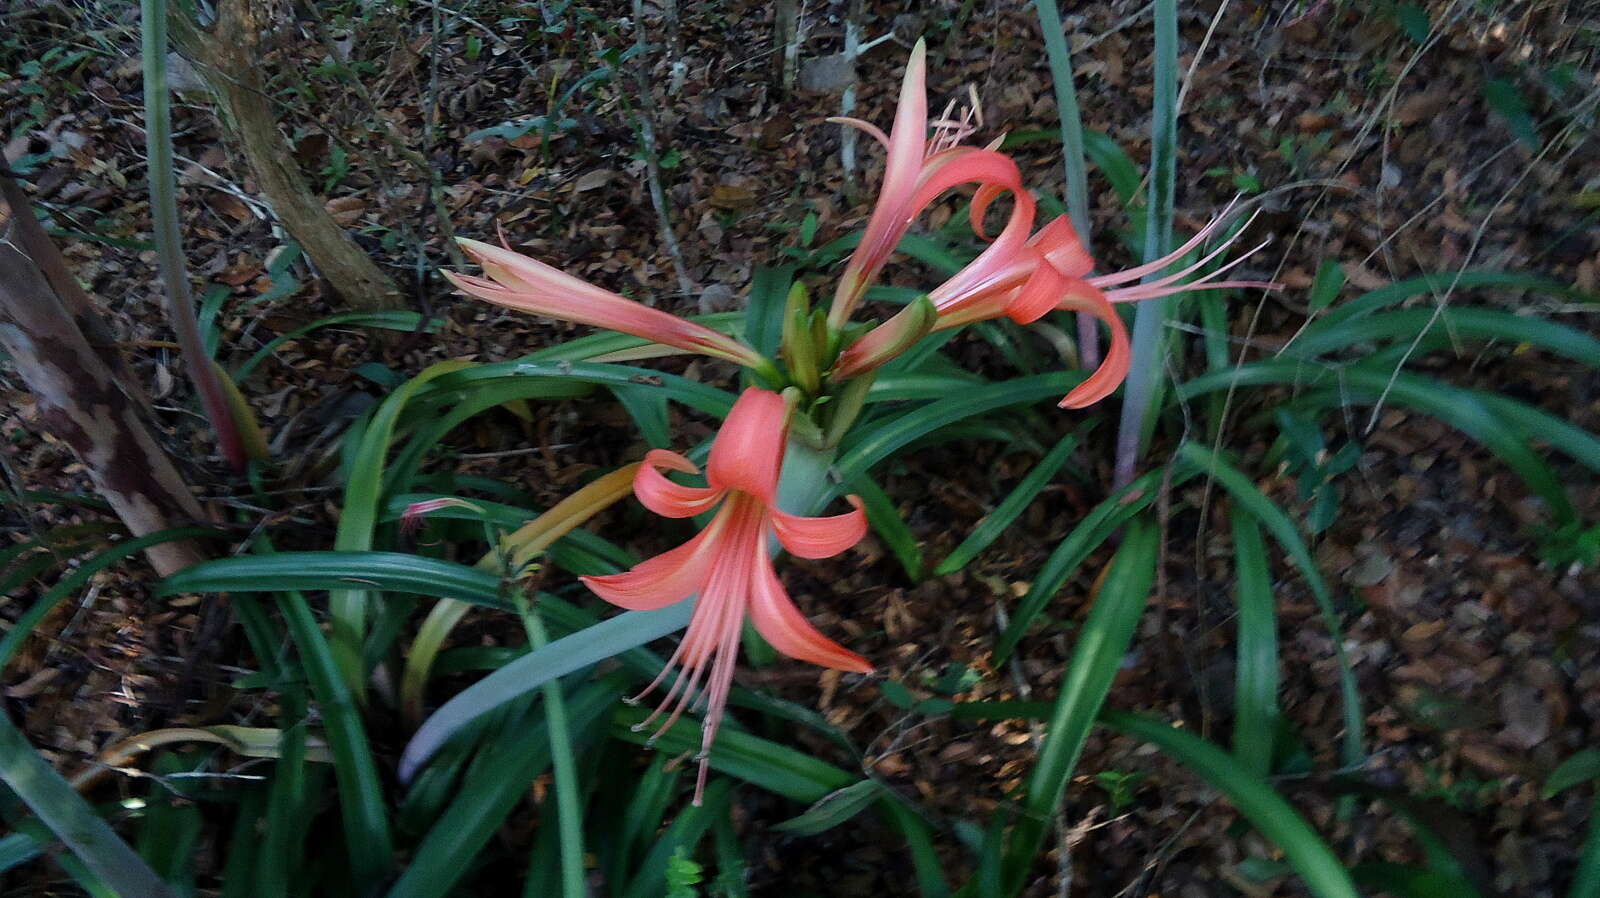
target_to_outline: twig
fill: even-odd
[[[642,0],[633,0],[632,4],[637,54],[637,75],[639,90],[637,119],[644,152],[649,193],[656,212],[664,246],[673,264],[680,291],[688,297],[698,292],[698,286],[690,276],[684,261],[683,252],[671,225],[662,179],[653,120],[654,102],[646,50]]]

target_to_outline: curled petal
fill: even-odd
[[[766,557],[764,545],[758,544],[757,572],[751,585],[749,613],[753,626],[777,650],[793,658],[826,667],[856,673],[870,673],[872,668],[865,658],[840,646],[820,633],[793,604]]]
[[[754,495],[770,505],[774,499],[781,470],[787,433],[788,407],[780,395],[753,386],[742,393],[715,438],[708,463],[707,478],[712,488],[737,490]]]
[[[1081,280],[1069,278],[1068,293],[1058,304],[1058,309],[1087,312],[1107,324],[1111,335],[1111,346],[1101,364],[1092,375],[1071,391],[1059,404],[1061,408],[1082,408],[1111,395],[1126,377],[1130,366],[1131,350],[1126,329],[1114,308],[1097,288]]]
[[[853,507],[851,511],[840,515],[825,517],[808,517],[789,514],[775,508],[771,510],[771,519],[780,543],[789,551],[799,557],[811,559],[826,558],[839,553],[859,542],[866,533],[868,524],[860,498],[854,495],[846,497]]]
[[[612,575],[580,577],[585,585],[606,601],[629,610],[655,610],[682,600],[701,590],[711,574],[712,564],[718,553],[719,537],[726,527],[726,512],[720,514],[703,530],[688,542],[643,562],[626,572]]]
[[[1036,249],[1060,271],[1068,276],[1083,278],[1094,268],[1094,260],[1086,250],[1069,217],[1063,214],[1044,226],[1029,240],[1029,245]]]
[[[1047,261],[1041,261],[1033,270],[1023,288],[1015,293],[1006,307],[1006,314],[1019,324],[1030,324],[1055,308],[1062,295],[1068,291],[1073,281],[1082,282],[1066,277]]]
[[[655,513],[667,518],[686,518],[710,510],[721,500],[725,491],[716,489],[685,486],[669,480],[659,469],[666,468],[687,473],[698,473],[698,468],[686,458],[674,452],[658,449],[650,451],[635,476],[633,487],[636,495],[642,504]]]

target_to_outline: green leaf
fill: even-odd
[[[1141,517],[1132,521],[1074,647],[1039,755],[1026,787],[1022,813],[1005,856],[1005,894],[1018,894],[1051,825],[1089,733],[1127,653],[1149,597],[1159,559],[1159,530]]]
[[[434,379],[473,365],[462,361],[445,361],[429,366],[388,397],[377,409],[363,433],[351,466],[333,547],[341,551],[363,551],[372,547],[382,493],[384,463],[390,449],[396,423],[407,402]],[[359,589],[339,589],[330,596],[330,647],[352,694],[358,702],[362,699],[366,679],[362,655],[366,632],[367,591]]]
[[[164,530],[121,541],[83,562],[70,574],[64,577],[20,615],[0,641],[0,669],[7,665],[23,643],[48,613],[60,603],[86,585],[93,577],[115,564],[152,546],[168,542],[219,536],[219,532],[208,528],[190,527]]]
[[[804,836],[814,836],[848,822],[876,801],[884,797],[894,800],[886,788],[875,780],[868,779],[832,792],[816,802],[802,814],[772,826],[772,830]]]
[[[1101,132],[1087,129],[1084,133],[1084,149],[1087,156],[1110,183],[1115,193],[1125,206],[1134,202],[1143,179],[1142,171],[1115,140]]]
[[[849,490],[860,497],[871,528],[878,534],[900,562],[911,582],[919,582],[922,576],[923,556],[920,544],[900,514],[893,501],[874,480],[863,474],[850,479],[847,485]]]
[[[28,742],[26,738],[12,723],[8,714],[0,712],[0,780],[28,806],[92,873],[122,896],[149,896],[153,898],[171,898],[174,894],[156,874],[110,827]]]
[[[1307,358],[1365,343],[1391,340],[1409,344],[1427,328],[1428,333],[1418,348],[1450,347],[1463,338],[1524,343],[1558,354],[1589,367],[1600,367],[1600,341],[1578,329],[1539,317],[1516,314],[1497,309],[1455,307],[1439,311],[1428,308],[1415,308],[1376,314],[1334,325],[1310,328],[1288,348],[1287,353]]]
[[[1017,645],[1048,603],[1078,568],[1110,535],[1154,500],[1156,490],[1168,473],[1164,468],[1146,474],[1093,508],[1053,551],[1036,573],[1029,589],[1012,617],[1009,625],[995,645],[993,666],[997,669],[1009,661]],[[1192,475],[1186,472],[1173,475],[1173,487]]]
[[[374,312],[345,312],[324,317],[288,331],[274,338],[264,345],[232,373],[236,383],[242,383],[254,370],[284,344],[321,328],[343,324],[372,327],[405,332],[421,330],[427,333],[435,333],[442,324],[442,319],[428,319],[424,325],[423,316],[416,312],[397,310],[387,310]]]
[[[1150,743],[1224,793],[1260,833],[1283,851],[1286,860],[1299,874],[1309,890],[1319,898],[1360,898],[1340,859],[1310,825],[1266,782],[1252,775],[1226,752],[1189,732],[1146,717],[1119,711],[1107,711],[1100,717],[1107,726]]]
[[[1056,372],[1013,379],[1007,382],[970,387],[959,394],[929,403],[881,424],[843,453],[836,466],[841,478],[848,480],[866,471],[909,443],[957,421],[1013,405],[1029,403],[1062,396],[1083,379],[1082,372]]]
[[[1320,312],[1337,300],[1346,280],[1344,269],[1338,259],[1327,259],[1320,264],[1315,276],[1308,298],[1308,309],[1313,314]]]
[[[1354,365],[1337,369],[1328,390],[1309,398],[1332,407],[1373,403],[1383,396],[1387,403],[1411,408],[1441,419],[1485,445],[1524,480],[1529,489],[1539,494],[1550,506],[1560,522],[1576,520],[1576,512],[1553,470],[1529,448],[1527,441],[1483,400],[1471,393],[1418,375],[1373,370]],[[1307,370],[1303,362],[1269,360],[1195,378],[1180,386],[1179,399],[1190,399],[1208,392],[1249,385],[1275,384],[1303,387],[1316,381],[1318,372]]]
[[[1511,81],[1504,79],[1492,79],[1485,82],[1482,89],[1486,103],[1504,119],[1513,135],[1530,150],[1538,150],[1541,142],[1535,122],[1522,93]]]
[[[695,603],[686,600],[656,611],[627,612],[562,638],[518,658],[454,696],[425,721],[409,741],[401,755],[398,774],[402,781],[410,781],[421,767],[454,734],[482,714],[570,672],[586,667],[686,627]]]
[[[941,562],[934,572],[936,576],[944,576],[960,570],[1002,534],[1040,494],[1076,449],[1082,437],[1094,424],[1092,420],[1062,438],[1040,462],[1030,471],[992,512],[984,517],[955,550]]]
[[[1340,761],[1346,766],[1354,768],[1364,761],[1363,717],[1360,705],[1360,695],[1353,671],[1343,645],[1343,632],[1330,590],[1316,565],[1308,547],[1288,515],[1256,487],[1249,477],[1198,443],[1186,442],[1180,448],[1178,456],[1187,466],[1213,479],[1227,490],[1234,502],[1266,528],[1300,570],[1311,589],[1331,638],[1334,655],[1339,667],[1345,729]]]
[[[1550,774],[1541,792],[1541,796],[1545,801],[1572,787],[1600,778],[1600,749],[1591,747],[1579,751],[1566,759]]]
[[[1279,682],[1276,616],[1269,563],[1257,521],[1240,507],[1234,507],[1232,517],[1236,566],[1238,615],[1237,662],[1233,751],[1241,766],[1252,775],[1265,779],[1271,772],[1274,740],[1278,725],[1277,691]]]
[[[1400,4],[1396,10],[1397,18],[1402,29],[1412,41],[1419,45],[1426,44],[1431,32],[1431,26],[1429,14],[1421,4],[1413,2],[1405,2]]]
[[[529,712],[513,725],[503,728],[502,737],[488,745],[471,765],[453,801],[418,846],[410,864],[388,892],[386,898],[444,898],[452,893],[461,876],[470,869],[469,862],[504,824],[512,808],[528,794],[529,786],[552,762],[548,725],[537,712]],[[572,695],[567,707],[573,727],[580,730],[601,719],[607,708],[616,703],[621,695],[621,685],[613,680],[588,684]]]
[[[1584,295],[1570,285],[1526,273],[1492,269],[1477,269],[1453,273],[1430,273],[1384,286],[1330,309],[1317,321],[1308,326],[1302,338],[1345,321],[1362,316],[1425,294],[1440,296],[1449,290],[1488,288],[1523,290],[1569,298]]]
[[[786,303],[795,272],[794,266],[768,267],[757,267],[752,277],[748,305],[743,315],[743,328],[745,341],[758,353],[770,359],[776,355],[783,328]]]

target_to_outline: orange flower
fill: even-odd
[[[857,673],[871,672],[870,663],[819,633],[793,604],[771,565],[769,533],[793,554],[806,558],[827,558],[857,543],[868,525],[857,497],[849,497],[853,511],[833,517],[813,518],[788,514],[775,506],[787,435],[788,410],[782,396],[754,387],[740,395],[713,444],[706,472],[707,487],[689,487],[668,480],[661,468],[698,474],[696,466],[682,455],[666,450],[650,451],[635,478],[634,493],[647,508],[665,517],[684,518],[717,509],[712,521],[692,540],[617,575],[583,577],[584,584],[607,601],[629,610],[654,610],[698,595],[687,632],[661,674],[634,701],[654,691],[675,667],[678,672],[656,711],[636,728],[644,729],[665,712],[668,717],[650,741],[658,737],[688,709],[695,691],[703,688],[704,717],[695,802],[701,801],[706,777],[706,764],[729,693],[745,617],[781,653],[822,666]]]
[[[919,41],[907,66],[891,134],[855,119],[832,119],[863,130],[884,145],[888,152],[883,184],[860,244],[847,264],[836,291],[829,324],[840,327],[921,211],[944,191],[962,183],[978,183],[969,214],[973,229],[981,235],[986,209],[1000,194],[1011,193],[1014,204],[1004,229],[981,255],[927,295],[938,315],[931,329],[940,330],[1004,316],[1027,325],[1053,310],[1085,312],[1105,323],[1112,343],[1100,367],[1061,401],[1062,407],[1081,408],[1107,397],[1127,376],[1131,353],[1127,332],[1112,304],[1148,299],[1191,290],[1243,287],[1273,288],[1274,284],[1217,279],[1245,257],[1187,284],[1182,281],[1227,249],[1226,243],[1187,268],[1148,284],[1130,283],[1168,267],[1201,245],[1232,219],[1232,204],[1182,247],[1158,260],[1119,272],[1091,277],[1094,262],[1064,214],[1032,233],[1037,204],[1022,184],[1019,169],[1009,157],[992,150],[957,145],[972,129],[945,116],[934,123],[936,137],[926,141],[925,53]],[[844,349],[830,373],[840,382],[863,374],[892,359],[927,331],[926,310],[914,303]]]

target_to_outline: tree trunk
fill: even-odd
[[[140,406],[124,392],[110,364],[87,340],[71,308],[77,303],[94,320],[88,296],[72,282],[62,258],[52,243],[29,236],[34,214],[16,184],[0,176],[0,305],[0,342],[39,404],[43,428],[69,445],[88,470],[95,487],[136,537],[203,518],[202,510],[177,471],[140,416]],[[190,541],[177,541],[150,547],[145,554],[163,577],[204,559],[204,554]]]
[[[223,0],[218,4],[216,25],[208,31],[201,28],[175,3],[169,21],[173,42],[190,58],[217,98],[224,122],[239,146],[259,186],[281,223],[348,306],[359,309],[401,308],[405,303],[398,287],[330,216],[321,200],[313,192],[299,168],[291,146],[279,130],[276,114],[265,90],[259,46],[261,27],[255,0]]]

